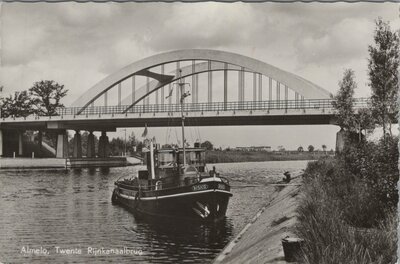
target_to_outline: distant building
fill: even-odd
[[[260,151],[271,152],[272,150],[271,146],[253,146],[249,147],[236,147],[235,150],[240,151]]]
[[[272,150],[271,146],[254,146],[256,147],[252,147],[254,151],[262,151],[271,152]]]

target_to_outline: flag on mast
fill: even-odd
[[[145,129],[142,135],[142,137],[146,138],[144,137],[146,137],[148,133],[147,124],[145,124]]]
[[[169,92],[168,96],[165,97],[165,99],[166,99],[172,96],[173,90],[172,88]]]

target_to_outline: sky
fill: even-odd
[[[355,93],[356,98],[369,96],[367,67],[368,61],[368,45],[373,43],[374,20],[379,17],[390,22],[393,29],[399,29],[398,4],[390,3],[379,4],[375,3],[293,3],[289,4],[269,3],[210,3],[71,3],[45,4],[2,3],[1,12],[1,84],[5,87],[2,94],[6,95],[15,91],[29,89],[36,80],[51,79],[65,85],[69,92],[63,103],[68,106],[86,90],[108,75],[133,62],[152,55],[172,50],[196,48],[215,49],[238,53],[263,61],[307,79],[334,94],[345,69],[350,68],[354,70],[358,87]],[[207,139],[220,147],[249,146],[283,146],[287,149],[296,149],[300,146],[306,147],[311,144],[318,148],[323,144],[333,149],[338,126],[286,126],[216,127],[188,128],[188,140]],[[155,135],[161,143],[178,138],[179,128],[149,128],[149,134]],[[139,137],[144,129],[128,129],[129,135],[132,131]],[[115,133],[109,133],[110,137],[123,136],[122,129]]]

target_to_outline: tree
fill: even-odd
[[[213,148],[214,148],[212,143],[209,141],[205,141],[199,145],[203,148],[205,148],[207,150],[213,150]]]
[[[297,150],[299,152],[303,152],[304,150],[302,146],[299,146]]]
[[[60,103],[61,99],[66,96],[68,90],[64,89],[64,85],[61,85],[52,80],[43,80],[39,82],[35,82],[33,86],[29,90],[32,97],[32,102],[36,107],[36,114],[42,114],[51,116],[53,115],[57,115],[57,108],[65,106]]]
[[[391,122],[398,112],[397,106],[398,88],[398,83],[399,53],[399,37],[397,32],[392,32],[389,23],[383,21],[380,17],[376,21],[376,28],[374,34],[374,45],[369,45],[368,49],[370,57],[368,66],[370,86],[372,91],[371,102],[373,115],[376,123],[382,126],[384,141],[387,131],[387,126],[389,123],[389,132],[391,135]]]
[[[367,108],[361,108],[363,109],[358,109],[357,114],[356,112],[355,122],[358,128],[359,134],[359,141],[363,140],[362,139],[362,131],[365,131],[365,137],[367,134],[367,132],[375,127],[372,114],[371,109]]]
[[[128,136],[127,143],[127,151],[132,153],[135,152],[135,148],[136,146],[136,151],[140,151],[137,149],[141,142],[137,139],[133,131],[129,137]],[[140,149],[141,151],[141,148]]]
[[[124,140],[121,138],[117,137],[112,139],[109,144],[110,148],[110,151],[112,155],[117,156],[124,152],[125,144]]]
[[[334,101],[331,103],[336,111],[335,115],[337,123],[340,127],[348,131],[355,131],[355,119],[353,106],[354,102],[354,90],[357,86],[354,80],[354,71],[350,69],[346,69],[344,72],[343,79],[339,83],[339,90],[337,94],[333,97]]]
[[[30,98],[27,91],[19,91],[21,92],[16,92],[15,91],[14,96],[10,95],[7,97],[1,99],[1,113],[2,117],[7,117],[11,116],[20,117],[25,117],[33,113],[34,109],[33,110],[31,100]]]
[[[179,148],[178,144],[165,144],[161,147],[166,148]]]
[[[324,144],[322,146],[323,151],[326,153],[327,146]]]
[[[314,146],[310,145],[308,147],[308,151],[311,152],[315,151],[314,150]]]

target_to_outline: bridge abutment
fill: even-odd
[[[345,132],[342,127],[341,130],[336,133],[336,153],[340,153],[344,150],[346,139],[346,132]]]
[[[87,145],[87,157],[90,158],[94,158],[96,157],[95,148],[95,140],[94,136],[93,131],[90,131],[89,136],[88,134]]]
[[[57,138],[56,157],[58,158],[67,158],[68,156],[68,138],[67,133],[65,130],[57,133]]]

